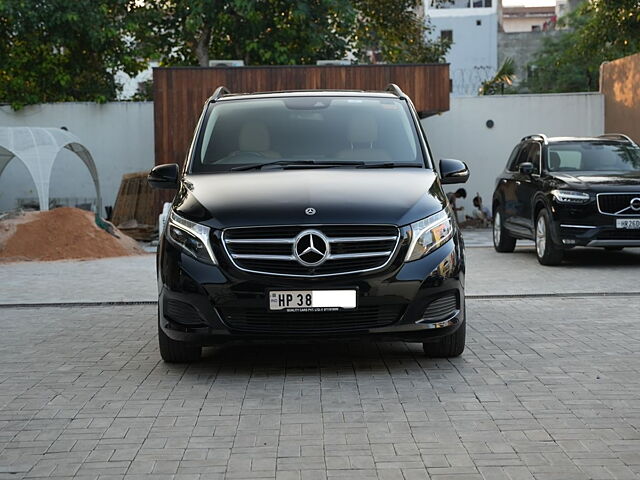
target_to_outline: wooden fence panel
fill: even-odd
[[[309,89],[339,89],[382,90],[390,83],[396,83],[408,94],[421,114],[429,115],[449,110],[449,64],[417,64],[411,65],[313,66],[218,67],[207,68],[189,67],[159,68],[154,69],[155,164],[170,163],[183,164],[195,127],[205,101],[219,85],[224,85],[233,92],[252,92]]]

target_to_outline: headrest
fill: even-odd
[[[558,153],[556,152],[550,152],[550,156],[549,163],[550,169],[555,170],[559,168],[561,163],[561,159]]]
[[[359,114],[354,116],[350,119],[348,135],[349,142],[353,145],[360,144],[365,144],[369,145],[375,142],[378,136],[378,127],[376,119],[372,116],[363,114]]]
[[[270,150],[270,138],[268,130],[265,124],[259,121],[251,121],[244,124],[241,128],[238,139],[239,149],[240,151],[249,152],[262,152]]]

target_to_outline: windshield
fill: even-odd
[[[408,107],[405,102],[395,98],[307,96],[296,97],[223,101],[210,105],[198,142],[191,169],[193,173],[238,170],[245,166],[269,164],[285,165],[289,162],[310,165],[327,164],[350,165],[359,164],[415,166],[424,167],[425,163]]]
[[[552,144],[548,146],[548,170],[554,172],[606,171],[613,172],[640,171],[640,148],[634,145],[624,144],[617,142],[605,142],[599,141],[583,142],[567,142]]]

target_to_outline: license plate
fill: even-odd
[[[283,310],[293,312],[299,312],[336,311],[344,309],[356,309],[356,290],[294,290],[292,291],[271,291],[269,294],[269,310]]]
[[[616,228],[621,229],[640,229],[640,219],[616,219]]]

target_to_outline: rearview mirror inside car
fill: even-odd
[[[439,164],[442,184],[454,184],[465,183],[468,179],[470,174],[467,165],[462,161],[454,159],[441,159]]]

